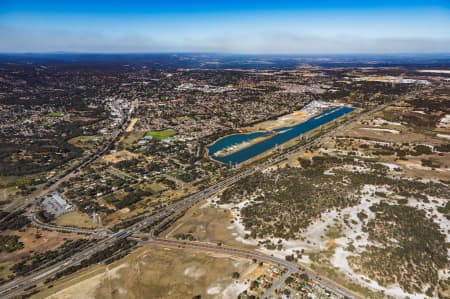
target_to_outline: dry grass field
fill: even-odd
[[[131,146],[132,145],[144,136],[145,132],[141,131],[133,131],[128,133],[119,140],[120,145],[122,145],[125,147]]]
[[[102,159],[109,163],[115,163],[126,160],[130,160],[135,158],[139,155],[130,152],[126,150],[122,150],[114,153],[111,153],[102,157]]]
[[[182,298],[191,298],[196,295],[201,295],[201,298],[236,298],[239,292],[248,287],[250,279],[254,279],[265,267],[261,267],[248,260],[220,255],[200,252],[191,249],[167,248],[157,245],[147,245],[140,248],[125,258],[108,266],[96,266],[76,275],[65,278],[50,289],[45,290],[31,298],[64,299],[68,298],[83,299],[96,298],[100,299],[113,298],[169,298],[173,299]],[[238,280],[232,279],[232,272],[238,272],[242,275]]]
[[[102,140],[104,138],[101,136],[79,136],[69,140],[68,143],[69,143],[75,146],[85,149],[95,149]]]
[[[177,235],[184,234],[191,234],[197,241],[212,242],[216,243],[220,242],[226,245],[251,249],[256,248],[253,246],[244,244],[236,240],[236,233],[230,223],[234,221],[233,216],[229,209],[224,209],[205,206],[204,201],[195,207],[187,211],[187,213],[174,224],[170,230],[166,231],[163,235],[169,238],[177,238]]]
[[[76,234],[55,232],[37,229],[38,228],[30,227],[22,231],[6,231],[2,232],[2,235],[16,235],[20,237],[19,241],[25,244],[23,248],[10,253],[4,252],[0,253],[0,278],[6,278],[10,273],[11,275],[10,267],[21,260],[28,259],[33,254],[42,253],[49,250],[53,250],[62,245],[68,240],[72,240],[82,238],[82,236]]]
[[[27,257],[32,253],[45,252],[45,251],[54,249],[58,247],[63,244],[66,240],[70,240],[82,238],[82,236],[76,234],[42,230],[33,227],[29,227],[23,231],[6,231],[1,233],[4,235],[16,235],[20,237],[19,241],[24,243],[24,248],[10,253],[0,253],[0,262],[13,260],[18,261],[23,258]]]
[[[56,219],[56,224],[60,226],[67,226],[85,228],[96,228],[97,226],[93,223],[92,218],[85,214],[78,211],[75,211],[68,213],[57,218]]]

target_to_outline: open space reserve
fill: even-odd
[[[168,54],[129,64],[115,58],[94,66],[49,59],[24,63],[19,56],[13,63],[0,61],[0,297],[7,298],[424,298],[449,298],[450,162],[450,75],[425,65],[402,64],[401,60],[376,61],[369,59],[347,64],[336,58],[335,64],[312,59],[309,64],[270,58],[272,67],[242,58],[235,67],[229,69],[227,59],[217,61],[217,68],[211,69],[207,63],[217,58],[192,54],[176,56]]]

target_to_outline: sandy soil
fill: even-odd
[[[204,298],[236,298],[238,294],[248,287],[250,279],[254,279],[261,269],[251,261],[238,258],[199,252],[192,249],[177,249],[154,245],[145,245],[122,260],[107,266],[101,266],[76,276],[82,280],[74,278],[65,281],[51,289],[46,290],[34,297],[51,299],[70,298],[90,299],[117,298],[190,298],[196,295],[200,295]],[[234,271],[241,273],[241,278],[237,280],[231,279],[231,275]]]
[[[172,238],[177,234],[182,233],[186,234],[191,233],[196,239],[196,240],[215,243],[220,242],[227,245],[241,247],[251,249],[255,247],[250,244],[245,244],[235,239],[239,234],[238,230],[231,224],[235,221],[235,217],[229,209],[225,208],[217,208],[210,201],[198,204],[195,208],[191,209],[173,225],[171,229],[163,234],[167,237]]]
[[[368,130],[378,132],[385,133],[398,134],[401,132],[398,130],[389,129],[379,128],[360,128],[360,130]]]
[[[450,135],[448,134],[437,134],[436,136],[440,138],[441,138],[445,139],[450,140]]]
[[[284,127],[296,125],[303,122],[316,115],[324,109],[329,108],[337,104],[323,101],[312,101],[300,110],[280,117],[275,120],[272,120],[259,123],[252,126],[243,128],[242,130],[243,132],[266,131],[270,131]]]
[[[134,131],[133,130],[136,124],[139,119],[137,118],[132,118],[129,125],[128,126],[125,131],[128,132]]]
[[[302,111],[297,111],[290,114],[282,116],[275,120],[271,120],[262,122],[249,127],[242,128],[241,131],[244,132],[267,131],[270,131],[284,127],[296,125],[305,121],[314,115],[308,115]]]
[[[126,150],[122,150],[117,152],[108,154],[102,157],[102,159],[103,159],[107,162],[115,163],[126,160],[130,160],[136,158],[138,155],[134,153],[130,152]]]

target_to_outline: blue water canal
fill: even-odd
[[[227,164],[235,165],[243,162],[262,153],[297,137],[309,131],[336,119],[354,110],[354,108],[348,107],[337,107],[324,111],[320,114],[300,124],[288,127],[277,129],[271,132],[257,132],[245,134],[237,134],[224,137],[208,147],[208,154],[215,160]],[[219,157],[214,155],[219,151],[230,146],[251,140],[258,137],[271,134],[277,132],[273,136],[265,140],[228,155]]]

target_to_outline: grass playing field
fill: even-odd
[[[173,136],[177,133],[175,130],[171,129],[166,129],[168,130],[156,131],[149,131],[145,133],[145,136],[152,136],[155,140],[160,141],[168,138]]]

